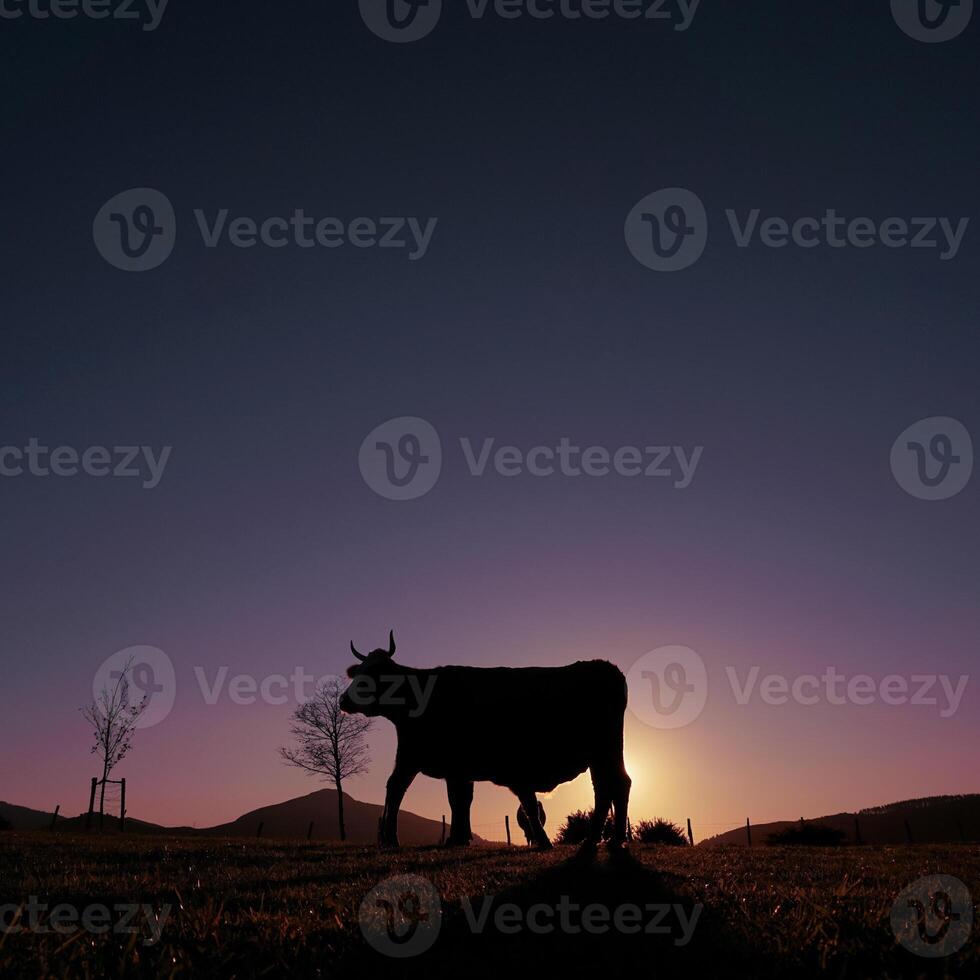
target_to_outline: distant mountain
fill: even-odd
[[[306,838],[310,822],[314,823],[313,838],[320,840],[339,840],[339,828],[336,790],[323,789],[302,797],[250,811],[233,822],[199,831],[210,836],[255,836],[260,822],[263,826],[263,837]],[[347,841],[353,843],[373,843],[377,842],[378,822],[384,808],[380,805],[360,802],[344,793],[344,812]],[[436,844],[441,839],[441,823],[404,810],[399,811],[398,826],[399,839],[402,844]],[[447,822],[447,837],[451,827]]]
[[[210,828],[167,827],[127,817],[126,832],[207,836],[255,837],[261,822],[263,837],[305,839],[312,821],[314,840],[340,840],[336,790],[323,789],[304,796],[251,811],[231,822]],[[383,810],[382,805],[359,802],[344,793],[345,826],[348,843],[376,843],[378,822]],[[403,809],[398,816],[399,841],[404,844],[435,844],[441,840],[441,822],[425,818]],[[0,802],[0,820],[5,820],[14,830],[36,830],[50,828],[53,814]],[[86,814],[73,817],[58,817],[57,830],[64,832],[84,830]],[[118,817],[105,814],[104,829],[115,831],[119,826]],[[93,825],[98,826],[98,815],[93,815]],[[447,823],[447,837],[452,826]]]
[[[39,811],[0,801],[0,820],[6,821],[15,830],[27,830],[50,829],[54,815],[52,812]],[[193,833],[192,828],[168,828],[129,817],[127,821],[127,831],[135,833]],[[71,831],[84,829],[87,814],[71,817],[60,813],[56,825],[58,831]],[[105,829],[118,830],[119,819],[107,813],[104,818]],[[93,816],[93,824],[98,824],[98,814]]]
[[[944,843],[965,841],[980,842],[980,794],[933,797],[904,801],[866,809],[855,813],[848,812],[806,819],[810,823],[816,823],[839,830],[845,834],[845,843],[856,843],[858,830],[863,844],[899,844],[908,842],[910,833],[913,843]],[[764,845],[769,834],[780,832],[799,824],[798,820],[751,825],[753,846]],[[746,828],[740,827],[700,842],[700,846],[747,845]]]
[[[10,824],[13,829],[30,830],[50,827],[53,814],[18,806],[0,801],[0,819]]]

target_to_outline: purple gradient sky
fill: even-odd
[[[0,75],[18,95],[0,108],[7,138],[0,182],[3,444],[174,446],[162,484],[148,493],[127,480],[0,479],[3,646],[1,799],[37,808],[81,811],[94,766],[81,716],[95,670],[112,652],[137,643],[161,647],[177,666],[177,704],[165,723],[139,734],[124,767],[134,817],[205,826],[318,787],[277,760],[291,707],[204,705],[193,668],[241,673],[343,672],[350,639],[367,649],[395,630],[405,664],[556,664],[603,656],[624,668],[653,647],[681,643],[701,653],[711,674],[708,707],[694,724],[670,733],[628,721],[627,756],[635,782],[633,816],[692,817],[699,838],[752,819],[796,818],[930,794],[977,791],[980,496],[976,477],[959,497],[929,505],[903,493],[888,468],[892,441],[918,418],[953,415],[980,439],[977,245],[973,225],[954,262],[927,252],[737,249],[720,232],[725,207],[783,215],[978,215],[975,36],[935,46],[911,42],[875,4],[844,15],[833,6],[784,4],[714,4],[684,36],[656,24],[468,23],[453,18],[420,45],[385,45],[363,28],[354,5],[316,5],[300,20],[243,0],[234,17],[202,5],[173,11],[139,44],[118,25],[20,23],[4,33]],[[301,207],[319,216],[439,215],[440,225],[424,262],[370,250],[204,250],[187,232],[164,267],[132,276],[106,265],[91,244],[91,219],[110,196],[135,185],[167,192],[188,229],[194,207],[264,217]],[[694,484],[682,492],[656,480],[469,477],[458,441],[491,436],[500,444],[703,445]],[[778,672],[972,675],[959,712],[949,720],[930,707],[734,705],[724,667]],[[718,228],[699,264],[677,275],[656,275],[632,260],[622,240],[625,215],[648,192],[671,185],[695,189]],[[416,502],[394,504],[371,493],[356,468],[359,443],[381,421],[409,414],[431,421],[448,456],[437,488]],[[372,739],[373,770],[348,788],[356,798],[380,803],[393,754],[393,731],[381,721]],[[504,790],[477,787],[476,832],[497,837],[515,804]],[[432,818],[448,811],[443,786],[419,779],[404,806]],[[556,791],[551,820],[591,799],[582,780]]]

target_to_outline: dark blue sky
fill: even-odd
[[[89,757],[77,713],[96,667],[114,651],[138,643],[161,647],[177,665],[179,693],[172,719],[145,734],[141,758],[171,784],[144,791],[140,810],[152,819],[217,821],[307,786],[274,758],[289,708],[206,709],[193,683],[194,666],[224,664],[259,675],[303,664],[341,672],[350,638],[369,648],[395,626],[407,663],[550,663],[603,655],[627,668],[645,649],[682,642],[719,667],[768,659],[781,670],[846,661],[868,673],[928,669],[958,674],[975,663],[980,508],[976,478],[954,499],[928,504],[901,491],[888,466],[893,440],[918,419],[947,415],[980,434],[977,387],[980,232],[977,22],[949,43],[921,44],[897,29],[887,3],[703,2],[687,32],[656,21],[474,20],[455,2],[428,38],[399,46],[367,30],[354,1],[208,5],[172,0],[155,32],[124,22],[0,20],[2,399],[1,445],[173,446],[161,486],[146,492],[129,480],[0,478],[7,724],[23,753],[40,729],[60,746],[42,775],[3,767],[0,794],[25,805],[53,804]],[[580,444],[704,446],[698,477],[682,492],[654,480],[470,477],[458,439],[532,447],[565,437]],[[192,214],[223,209],[258,220],[303,209],[314,217],[438,217],[428,254],[413,263],[402,250],[203,247]],[[942,262],[935,249],[736,248],[724,212],[767,216],[970,217],[956,258]],[[374,495],[358,473],[358,447],[373,427],[394,416],[422,416],[438,430],[446,457],[439,485],[422,499],[398,504]],[[157,270],[126,274],[103,260],[93,243],[92,221],[106,200],[134,186],[160,189],[177,210],[177,247]],[[709,215],[706,253],[686,271],[657,274],[634,260],[624,242],[624,219],[641,197],[670,186],[696,192]],[[801,793],[815,785],[840,808],[933,791],[977,789],[958,762],[912,773],[888,769],[894,746],[885,739],[856,782],[798,773]],[[724,743],[739,767],[738,738],[709,712],[699,722],[689,769]],[[882,728],[872,711],[815,730],[831,743]],[[392,743],[380,734],[372,775],[357,796],[378,797]],[[923,759],[950,740],[932,720],[917,733]],[[199,799],[185,782],[188,769],[215,785],[225,803]],[[437,814],[440,789],[420,788],[408,808]],[[774,723],[753,715],[744,742],[771,737]],[[662,749],[640,730],[634,756],[655,759]],[[892,715],[896,739],[922,718]],[[718,796],[705,811],[724,823],[728,797]]]

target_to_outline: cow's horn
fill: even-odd
[[[389,637],[389,645],[388,656],[393,657],[396,649],[395,638],[394,640],[393,630],[390,630]]]
[[[355,647],[351,640],[350,648],[353,655],[360,661],[365,661],[366,657],[358,652]]]

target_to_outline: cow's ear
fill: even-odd
[[[387,654],[389,658],[393,657],[395,652],[396,648],[395,640],[393,634],[393,630],[390,630],[389,637],[389,649]]]

